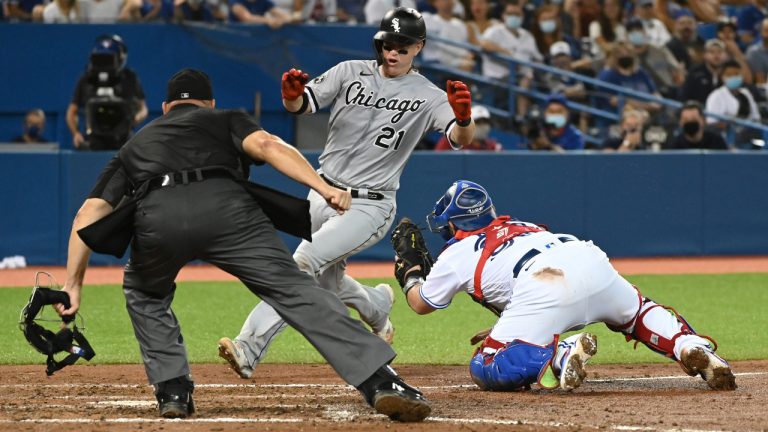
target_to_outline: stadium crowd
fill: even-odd
[[[517,87],[550,96],[541,101],[516,92],[511,104],[508,92],[482,85],[472,86],[474,100],[492,109],[482,112],[494,130],[520,134],[529,149],[564,151],[571,149],[601,148],[607,151],[654,150],[671,148],[742,149],[763,148],[763,133],[751,128],[733,126],[706,113],[759,122],[768,115],[768,0],[158,0],[1,0],[0,20],[10,22],[74,23],[158,22],[178,23],[185,21],[266,25],[272,28],[309,23],[377,24],[386,11],[397,6],[415,7],[423,14],[429,35],[476,46],[483,54],[442,43],[427,43],[420,60],[425,69],[430,63],[475,73],[499,83],[509,83],[511,72]],[[515,69],[495,53],[527,62],[537,62],[646,94],[681,102],[683,109],[673,109],[657,102],[627,98],[576,79],[523,67]],[[612,122],[573,108],[576,103],[619,114],[620,121]],[[493,116],[494,107],[514,113],[507,117]],[[506,148],[496,144],[480,146],[491,151]],[[426,142],[422,148],[434,148],[438,142]]]

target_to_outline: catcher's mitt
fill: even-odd
[[[406,275],[411,272],[411,276],[426,277],[432,268],[434,261],[426,245],[420,229],[408,218],[403,218],[396,227],[393,232],[391,238],[392,245],[396,253],[395,272],[395,277],[402,288],[406,287]],[[420,270],[411,271],[415,266],[420,266]]]

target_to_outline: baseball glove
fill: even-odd
[[[391,238],[392,245],[396,254],[395,271],[395,277],[402,288],[406,287],[406,276],[409,272],[413,276],[426,277],[432,268],[434,261],[426,245],[420,229],[408,218],[403,218],[396,227],[393,232]],[[420,270],[411,271],[415,266],[420,266]]]

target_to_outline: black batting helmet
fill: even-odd
[[[402,45],[411,45],[426,40],[426,28],[422,14],[413,8],[399,7],[386,13],[381,21],[379,30],[374,36],[373,40],[375,53],[378,61],[382,63],[381,49],[384,41]]]

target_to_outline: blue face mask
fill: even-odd
[[[514,15],[510,15],[505,18],[505,22],[506,26],[512,29],[518,29],[521,27],[522,23],[522,19],[520,16]]]
[[[637,31],[633,31],[628,34],[628,39],[629,43],[636,46],[640,46],[645,45],[647,44],[647,40],[645,34],[642,32]]]
[[[34,138],[38,138],[41,134],[42,130],[39,126],[30,126],[26,128],[26,133],[29,137]]]
[[[539,26],[542,32],[545,33],[554,33],[557,28],[557,24],[555,20],[543,20],[539,22]]]
[[[565,126],[567,120],[565,115],[561,114],[545,114],[545,120],[546,124],[554,126],[557,130]]]
[[[736,76],[732,76],[724,80],[724,84],[728,89],[733,90],[737,89],[741,87],[743,83],[743,78],[740,74]]]

